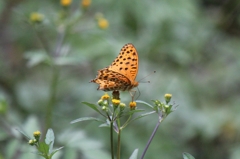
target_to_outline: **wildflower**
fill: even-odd
[[[172,97],[172,94],[165,94],[165,99],[166,103],[169,103]]]
[[[72,2],[72,0],[60,0],[60,4],[65,7],[68,7]]]
[[[125,109],[126,105],[124,103],[120,103],[119,106],[121,111],[123,111]]]
[[[81,4],[83,8],[86,8],[90,6],[91,2],[91,0],[82,0]]]
[[[41,133],[40,131],[35,131],[33,134],[34,138],[38,141],[40,137]]]
[[[101,97],[101,100],[108,100],[110,97],[107,93],[105,94]]]
[[[30,21],[34,23],[41,23],[43,21],[44,17],[44,15],[37,12],[34,12],[30,14]]]
[[[129,105],[131,110],[135,110],[136,108],[136,104],[137,106],[136,102],[130,102]]]
[[[98,18],[98,24],[99,28],[103,29],[107,29],[109,25],[108,20],[104,18],[100,18],[99,20]]]
[[[120,100],[116,99],[112,99],[113,106],[117,107],[120,103]]]

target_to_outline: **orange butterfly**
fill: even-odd
[[[89,82],[93,82],[99,84],[98,90],[109,91],[123,91],[127,90],[129,91],[133,88],[138,86],[138,82],[135,79],[137,75],[138,71],[138,54],[136,49],[133,44],[129,43],[125,45],[124,45],[121,50],[118,56],[112,63],[111,65],[102,69],[98,71],[98,74],[95,79],[94,79]]]

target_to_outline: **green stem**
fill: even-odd
[[[130,115],[126,122],[125,122],[121,128],[122,129],[126,127],[130,121],[130,120],[132,116],[133,115]]]
[[[46,109],[46,117],[45,126],[46,132],[48,128],[52,127],[52,114],[54,106],[56,102],[56,96],[58,81],[59,76],[59,72],[58,68],[54,67],[53,68],[52,79],[50,87],[50,93],[48,103]]]
[[[113,122],[111,119],[110,124],[110,141],[111,149],[111,153],[112,159],[114,159],[114,153],[113,140]]]
[[[45,48],[46,53],[49,53],[50,55],[51,51],[51,50],[47,42],[47,39],[43,36],[45,35],[42,31],[37,28],[35,27],[37,26],[33,26],[34,29],[36,33],[38,38],[39,38],[40,41],[43,46],[44,50]]]
[[[121,131],[122,129],[120,127],[120,121],[119,117],[117,121],[118,123],[118,139],[117,152],[117,159],[120,159],[121,145]]]

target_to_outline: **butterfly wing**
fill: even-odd
[[[90,81],[91,82],[93,82],[99,84],[98,90],[109,91],[119,90],[123,91],[127,90],[131,88],[131,83],[129,79],[122,75],[113,71],[111,71],[107,68],[105,68],[103,69],[98,71],[98,74],[96,78]]]
[[[118,56],[112,63],[108,68],[111,71],[113,71],[123,75],[128,78],[131,82],[132,84],[137,82],[135,80],[135,79],[137,75],[138,71],[138,54],[136,49],[133,44],[129,43],[125,45],[124,45],[121,50]]]

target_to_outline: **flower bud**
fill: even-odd
[[[136,104],[137,106],[136,102],[131,102],[130,101],[129,106],[131,110],[135,110],[136,108]]]
[[[172,94],[165,94],[165,100],[167,104],[169,103],[172,97]]]
[[[41,135],[41,132],[39,131],[35,131],[33,134],[34,138],[38,141]]]
[[[34,12],[30,14],[30,21],[33,23],[41,23],[43,21],[44,17],[44,15],[37,12]]]
[[[121,111],[122,111],[126,108],[126,104],[122,103],[119,104],[120,110]]]
[[[28,143],[30,143],[28,144],[32,146],[35,145],[35,141],[32,139],[31,140],[30,139]]]

